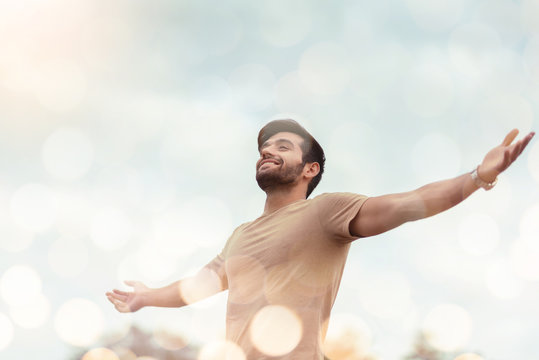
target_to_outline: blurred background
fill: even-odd
[[[220,251],[233,228],[262,214],[265,197],[254,182],[258,129],[271,119],[292,117],[305,126],[324,147],[327,157],[326,175],[312,196],[325,192],[350,191],[372,196],[411,190],[432,181],[453,177],[472,170],[492,147],[500,143],[508,131],[517,127],[523,134],[536,129],[539,100],[539,0],[383,0],[379,1],[235,0],[222,3],[209,1],[0,0],[0,358],[5,359],[71,359],[111,341],[124,341],[137,328],[158,349],[194,348],[189,354],[204,360],[224,336],[226,292],[184,309],[146,309],[131,315],[117,313],[103,294],[128,279],[140,280],[152,287],[163,286],[202,267]],[[490,192],[479,191],[460,206],[436,217],[405,225],[386,234],[357,241],[351,249],[327,338],[335,359],[401,359],[417,350],[418,333],[431,351],[462,354],[459,360],[496,359],[529,359],[535,357],[539,324],[539,142],[535,138],[516,163],[499,178],[499,184]],[[126,350],[122,353],[95,352],[86,359],[142,359],[142,354]],[[338,355],[347,349],[356,355]]]

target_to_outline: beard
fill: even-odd
[[[266,192],[269,190],[274,189],[280,187],[286,187],[286,186],[294,183],[303,170],[304,164],[299,164],[294,167],[279,167],[275,169],[271,169],[261,172],[257,170],[256,176],[256,180],[259,186],[262,190]]]

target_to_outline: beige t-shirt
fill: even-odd
[[[226,321],[227,339],[240,347],[247,359],[323,359],[321,346],[325,337],[330,313],[335,300],[351,241],[357,239],[349,233],[349,223],[357,214],[367,197],[350,193],[325,193],[312,199],[300,200],[238,227],[229,238],[223,250],[206,268],[218,274],[223,288],[229,290]]]

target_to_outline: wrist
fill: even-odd
[[[485,175],[484,173],[480,173],[480,166],[479,166],[473,170],[470,174],[476,186],[488,190],[492,189],[496,184],[497,183],[497,179],[496,175],[492,176],[493,175]]]
[[[485,171],[483,171],[483,169],[480,164],[476,169],[477,171],[477,175],[479,176],[480,180],[486,183],[493,183],[497,181],[497,178],[498,174],[496,173]]]

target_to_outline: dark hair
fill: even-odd
[[[285,119],[281,120],[275,120],[268,123],[259,131],[258,138],[258,151],[264,142],[274,135],[280,132],[289,132],[297,134],[303,138],[303,142],[301,145],[303,155],[302,158],[303,164],[317,162],[320,166],[320,170],[318,174],[311,179],[307,189],[306,198],[309,196],[316,187],[320,181],[324,171],[325,159],[324,151],[320,145],[309,132],[305,129],[297,122],[291,119]]]

